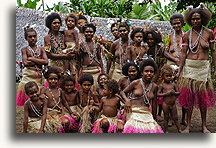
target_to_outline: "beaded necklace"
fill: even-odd
[[[175,30],[174,32],[173,38],[174,44],[174,48],[176,56],[179,57],[179,54],[177,45],[176,32]],[[182,33],[183,35],[183,32]]]
[[[40,47],[39,49],[36,45],[36,50],[35,51],[29,46],[27,46],[27,48],[31,53],[32,51],[33,57],[35,57],[36,58],[40,56]]]
[[[197,53],[198,51],[199,50],[194,51],[194,50],[198,45],[200,41],[201,35],[202,37],[203,28],[202,26],[200,33],[199,33],[197,38],[195,42],[194,43],[193,45],[192,42],[192,37],[193,29],[190,30],[189,41],[189,48],[192,53]]]
[[[60,109],[59,105],[57,104],[59,104],[61,99],[60,96],[61,94],[59,88],[58,91],[59,95],[58,96],[58,101],[57,103],[53,93],[52,94],[52,90],[48,87],[48,90],[52,97],[52,99],[54,103],[55,104],[53,108],[50,109],[53,110],[56,108],[54,107],[58,107]]]
[[[60,48],[60,52],[63,48],[63,43],[62,38],[63,38],[61,33],[59,31],[58,34],[59,44],[57,41],[53,33],[51,32],[50,31],[50,36],[51,40],[50,41],[52,46],[51,47],[53,53],[58,53],[58,51],[59,53],[58,48]]]
[[[41,114],[30,99],[29,98],[30,105],[33,111],[38,117],[42,117],[43,116],[42,112]]]
[[[100,63],[97,58],[97,42],[96,44],[94,40],[93,43],[93,47],[94,47],[93,51],[93,55],[92,52],[90,50],[89,46],[85,40],[84,39],[83,43],[85,47],[88,54],[90,60],[90,64],[94,63],[92,62],[94,61],[98,63],[99,65]]]
[[[122,46],[123,48],[123,43],[122,38],[119,39],[120,47],[120,52],[121,52],[119,56],[120,58],[120,65],[123,66],[123,59],[122,61],[123,56],[127,55],[127,49],[125,50],[123,50]],[[128,39],[127,46],[127,48],[130,44],[130,39]]]
[[[150,104],[149,100],[147,96],[147,92],[150,92],[152,88],[152,83],[151,81],[147,89],[145,86],[142,78],[140,78],[141,84],[143,89],[144,103],[148,106],[150,106]]]
[[[87,105],[91,104],[90,103],[90,92],[89,90],[87,97]],[[83,99],[82,95],[83,97],[83,93],[80,97],[80,104],[82,107],[83,100],[82,97]]]

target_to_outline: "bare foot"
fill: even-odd
[[[158,115],[157,116],[157,121],[159,122],[163,121],[163,120],[162,116]]]
[[[205,133],[212,133],[205,127],[203,127],[202,132]]]
[[[168,125],[170,128],[173,124],[174,126],[173,120],[169,120]]]
[[[185,127],[187,128],[180,133],[189,133],[190,131],[189,127]]]

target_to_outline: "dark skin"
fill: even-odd
[[[111,61],[109,60],[107,64],[107,71],[108,73],[111,66],[111,62],[116,62],[120,64],[120,55],[122,55],[122,52],[120,50],[120,41],[119,39],[117,40],[111,45],[111,50],[110,48],[111,53],[115,56],[115,61]],[[122,44],[123,53],[126,53],[126,50],[129,44],[129,40],[128,37],[129,31],[125,28],[127,27],[121,27],[119,28],[120,36],[121,40],[122,38],[122,42],[123,46]],[[125,57],[123,54],[122,59],[123,63],[125,63],[127,59],[127,58],[126,54]]]
[[[178,121],[178,117],[176,105],[176,96],[180,95],[180,93],[178,89],[176,84],[172,82],[172,73],[168,72],[166,72],[163,74],[164,82],[160,84],[158,90],[158,94],[157,92],[158,97],[163,97],[163,102],[162,106],[164,114],[164,132],[168,133],[167,132],[168,128],[169,114],[171,114],[173,120],[177,128],[180,133],[182,132],[181,129],[180,125]]]
[[[95,60],[91,61],[89,56],[87,52],[87,50],[84,44],[81,44],[81,49],[80,49],[82,53],[82,56],[80,57],[82,62],[81,65],[81,67],[86,65],[91,66],[98,66],[102,67],[101,57],[100,53],[101,55],[101,48],[99,44],[97,44],[96,51],[97,49],[96,54],[97,60]],[[89,27],[85,29],[84,33],[87,45],[88,46],[91,53],[93,54],[94,50],[95,46],[94,48],[94,41],[92,39],[95,33],[93,29],[94,28]],[[97,61],[98,59],[98,63]]]
[[[47,57],[52,60],[68,60],[72,59],[72,57],[71,52],[65,53],[67,54],[61,53],[57,53],[45,52],[47,53]],[[51,28],[50,33],[51,31],[54,35],[56,42],[57,40],[58,47],[57,52],[61,51],[60,50],[59,43],[60,43],[58,35],[60,27],[60,20],[58,19],[54,19],[51,25]],[[45,36],[44,39],[44,46],[45,48],[49,48],[51,45],[51,39],[49,34]],[[64,37],[63,35],[62,41],[64,44]],[[63,48],[64,50],[65,46],[63,43]]]
[[[171,24],[173,28],[176,33],[176,39],[178,54],[179,56],[181,53],[181,46],[180,46],[182,42],[182,29],[180,29],[184,26],[183,25],[181,22],[179,18],[175,18],[177,19],[173,19],[171,23]],[[170,35],[170,41],[168,49],[168,50],[169,51],[165,50],[164,55],[168,60],[172,61],[177,65],[179,66],[180,59],[177,56],[174,49],[174,39],[173,35],[174,34]]]
[[[211,30],[206,28],[203,28],[202,36],[200,40],[200,46],[196,47],[196,53],[192,53],[189,48],[188,46],[184,45],[182,51],[182,58],[180,63],[180,67],[178,72],[177,75],[178,78],[185,64],[185,60],[187,59],[196,60],[209,60],[209,54],[208,56],[209,49],[212,58],[211,67],[212,72],[215,72],[215,51],[213,47],[214,45],[214,43],[212,43],[209,41],[214,39],[213,34]],[[197,39],[202,27],[202,19],[200,14],[198,13],[194,13],[193,15],[192,13],[191,22],[193,31],[192,36],[192,43],[193,45],[196,39]],[[210,133],[206,126],[206,121],[207,107],[204,108],[200,107],[201,116],[202,120],[202,132],[205,133]],[[187,133],[191,132],[190,131],[191,124],[191,120],[193,109],[194,108],[190,108],[187,113],[187,126],[185,130],[182,132]],[[189,43],[190,30],[184,35],[183,42],[183,43],[188,45]]]
[[[96,90],[99,98],[99,100],[104,96],[103,89],[104,89],[104,85],[108,82],[109,78],[105,75],[101,75],[99,79],[99,83],[98,81],[99,86]]]
[[[22,60],[25,67],[30,67],[37,66],[38,68],[42,68],[42,65],[47,65],[48,63],[48,59],[46,54],[43,48],[39,48],[39,53],[41,54],[37,57],[33,57],[33,55],[32,51],[28,50],[26,46],[25,48],[22,48]],[[27,32],[27,35],[25,39],[27,40],[29,45],[33,50],[34,51],[36,51],[37,47],[36,42],[37,44],[37,35],[35,31],[29,31],[31,32]]]
[[[28,127],[28,117],[42,118],[41,119],[41,125],[39,131],[36,132],[41,133],[43,134],[46,121],[47,109],[47,100],[41,96],[39,98],[39,91],[37,86],[33,86],[32,88],[28,88],[27,94],[30,98],[33,104],[36,108],[42,115],[42,117],[38,117],[32,109],[31,105],[29,101],[25,103],[24,108],[24,115],[23,128],[23,132],[25,133],[29,132],[27,131]]]
[[[153,117],[156,121],[157,101],[156,99],[157,95],[157,85],[155,83],[151,82],[153,77],[155,73],[154,68],[151,66],[145,66],[142,72],[142,81],[144,82],[145,88],[148,88],[149,84],[152,83],[152,88],[151,90],[147,92],[147,96],[150,102],[151,99],[152,101],[152,111]],[[141,80],[134,80],[134,81],[130,83],[130,85],[125,88],[121,93],[122,97],[125,98],[127,107],[130,107],[131,105],[144,106],[148,106],[144,103],[143,98],[142,98],[134,100],[130,100],[125,96],[129,93],[132,92],[132,97],[138,97],[142,96],[144,92],[143,91],[142,85],[140,81]]]
[[[111,28],[111,31],[114,37],[115,37],[114,41],[120,38],[120,34],[118,30],[118,28],[119,27],[115,26]]]

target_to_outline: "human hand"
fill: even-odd
[[[74,120],[78,121],[80,118],[78,114],[74,113],[72,113],[71,116]]]
[[[124,108],[128,114],[129,113],[131,112],[131,105],[132,105],[130,100],[127,100],[125,103]]]
[[[40,96],[39,94],[39,98],[43,99],[47,99],[48,98],[45,94],[41,94]]]

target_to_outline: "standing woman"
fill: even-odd
[[[45,20],[46,26],[49,30],[48,34],[44,37],[44,47],[48,57],[50,60],[49,65],[51,66],[58,67],[61,72],[64,72],[64,67],[63,60],[67,60],[72,59],[72,57],[71,52],[65,53],[60,52],[65,48],[64,41],[64,35],[59,31],[62,24],[62,21],[59,14],[57,13],[51,13],[51,14],[47,16]]]
[[[179,98],[179,102],[181,106],[188,110],[187,115],[187,126],[184,132],[189,133],[190,132],[192,112],[193,112],[193,107],[198,107],[200,110],[202,121],[202,133],[210,133],[206,126],[206,122],[207,108],[210,107],[214,107],[215,103],[215,96],[214,89],[211,78],[211,71],[214,72],[215,70],[215,50],[213,46],[215,41],[213,37],[213,32],[209,29],[203,26],[207,25],[211,17],[211,13],[208,9],[207,10],[202,3],[199,8],[189,9],[184,15],[186,22],[193,28],[184,34],[183,41],[182,58],[177,76],[181,75],[179,79],[180,94]],[[209,58],[209,50],[212,58],[210,62]]]
[[[128,35],[130,31],[130,28],[126,22],[123,22],[119,24],[118,32],[119,30],[120,34],[120,38],[113,43],[111,47],[111,52],[114,56],[114,58],[113,59],[108,61],[107,70],[107,71],[112,79],[115,79],[117,81],[123,76],[122,73],[122,67],[126,61],[127,59],[126,54],[127,56],[127,50],[126,50],[129,45],[130,45],[130,41]]]

